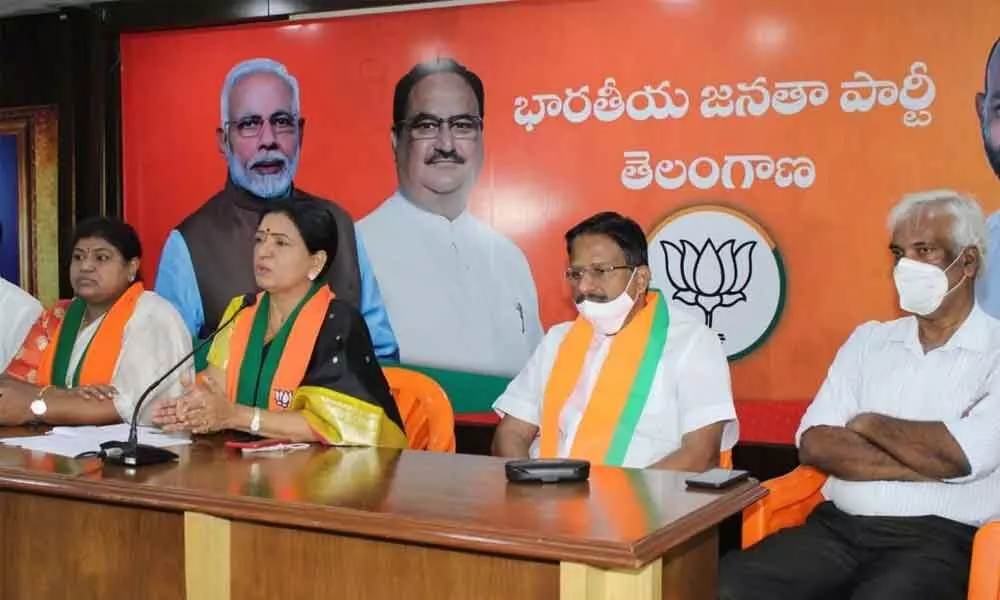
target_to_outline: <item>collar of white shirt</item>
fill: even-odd
[[[990,352],[990,329],[988,325],[988,316],[976,303],[963,323],[939,350],[946,351],[960,348],[980,353]],[[902,343],[911,349],[923,354],[924,352],[919,340],[917,326],[918,322],[916,317],[912,316],[896,321],[888,334],[888,339],[893,342]]]
[[[388,200],[388,205],[393,211],[398,212],[411,223],[415,223],[424,228],[432,228],[443,233],[447,233],[473,225],[473,219],[467,208],[453,221],[442,216],[422,208],[405,197],[406,196],[398,189]]]

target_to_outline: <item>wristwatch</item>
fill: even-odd
[[[250,424],[250,433],[257,435],[260,429],[261,413],[260,408],[254,407],[253,412]]]
[[[39,392],[35,399],[30,403],[29,408],[31,412],[35,417],[37,421],[42,421],[47,411],[47,404],[44,398],[44,393],[52,386],[44,386]]]

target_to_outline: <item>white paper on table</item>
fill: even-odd
[[[0,443],[62,456],[73,457],[85,452],[95,452],[100,450],[100,444],[107,441],[128,441],[129,425],[123,423],[114,425],[102,426],[55,427],[46,434],[28,437],[0,438]],[[138,438],[140,443],[158,447],[167,447],[191,444],[190,438],[183,434],[168,434],[154,428],[146,427],[138,427]]]

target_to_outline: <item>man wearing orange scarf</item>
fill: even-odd
[[[604,212],[583,221],[565,234],[571,265],[566,272],[579,313],[577,320],[554,326],[544,338],[529,362],[493,406],[502,418],[494,439],[493,454],[506,457],[567,457],[587,459],[596,464],[641,468],[648,467],[700,472],[718,465],[720,451],[730,449],[738,438],[738,426],[732,398],[728,365],[720,342],[701,319],[667,303],[660,291],[651,288],[645,235],[637,223],[616,213]]]

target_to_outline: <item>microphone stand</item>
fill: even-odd
[[[99,457],[107,463],[121,464],[130,467],[153,465],[177,460],[180,456],[169,450],[146,444],[138,444],[139,415],[144,402],[157,387],[214,339],[216,335],[230,325],[243,310],[255,304],[258,298],[253,294],[245,294],[236,312],[176,364],[144,390],[136,403],[134,408],[127,441],[109,441],[101,443]]]

